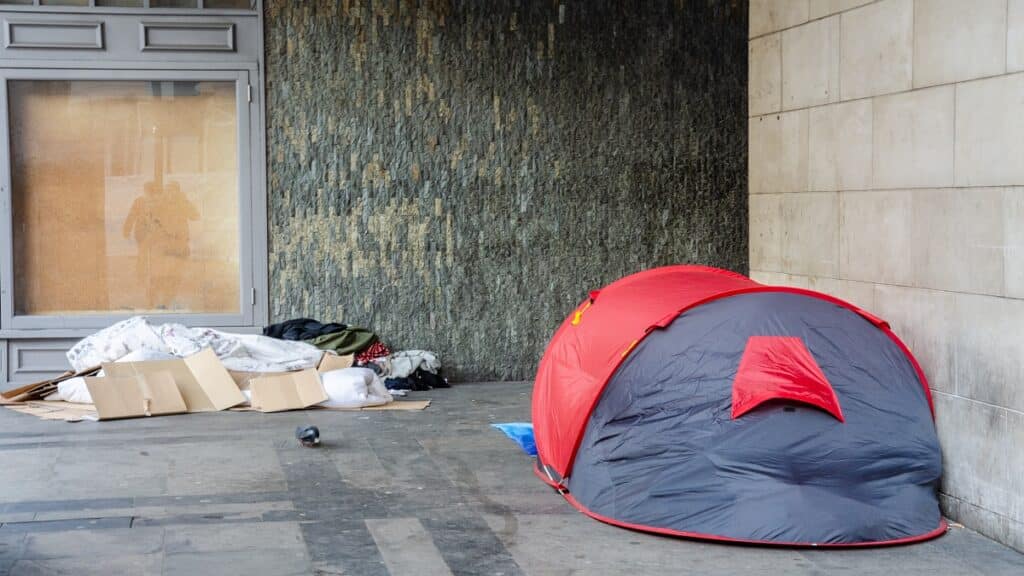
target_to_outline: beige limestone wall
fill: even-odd
[[[809,287],[845,298],[886,318],[919,358],[931,382],[945,461],[942,503],[949,517],[1024,551],[1024,0],[751,0],[749,56],[749,197],[751,275],[761,282]]]

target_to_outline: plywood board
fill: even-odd
[[[239,313],[240,293],[236,93],[234,82],[177,82],[53,80],[11,80],[9,86],[11,167],[13,220],[19,224],[14,234],[15,300],[17,314],[136,313]]]

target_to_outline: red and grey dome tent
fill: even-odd
[[[533,394],[532,414],[538,451],[537,474],[583,512],[609,524],[658,533],[715,540],[783,545],[846,546],[894,544],[924,540],[944,533],[946,526],[936,501],[942,462],[927,382],[916,360],[883,320],[839,299],[804,289],[765,286],[733,272],[700,266],[671,266],[633,274],[593,293],[570,314],[551,340],[540,364]]]

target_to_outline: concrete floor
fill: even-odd
[[[906,547],[845,551],[788,550],[730,546],[665,538],[610,527],[579,514],[531,474],[531,461],[488,423],[529,420],[529,383],[465,385],[418,395],[433,398],[434,404],[423,412],[367,412],[215,413],[98,423],[48,422],[0,409],[0,574],[371,575],[516,574],[547,575],[590,574],[873,574],[892,576],[951,574],[1024,575],[1024,556],[958,526],[936,541]],[[297,424],[318,424],[326,444],[317,450],[299,447],[292,435]]]

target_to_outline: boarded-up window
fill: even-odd
[[[236,98],[234,82],[17,80],[9,83],[15,313],[19,315],[112,313],[238,313],[240,304],[238,155]]]

